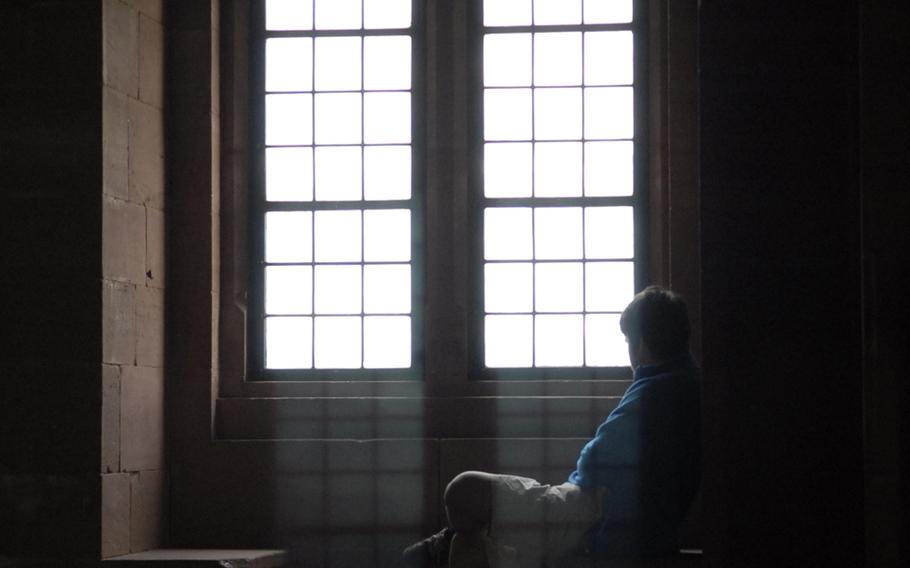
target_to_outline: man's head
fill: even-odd
[[[690,327],[685,303],[679,295],[658,286],[650,286],[636,295],[621,315],[620,326],[629,344],[630,359],[633,368],[643,364],[651,364],[675,359],[685,356],[688,352],[689,347]]]

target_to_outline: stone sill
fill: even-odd
[[[219,568],[278,568],[286,565],[287,559],[287,553],[283,550],[244,550],[196,549],[158,549],[135,553],[109,558],[101,563],[103,567],[140,568],[202,568],[206,567]]]

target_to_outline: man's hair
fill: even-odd
[[[669,290],[652,285],[637,294],[623,312],[620,319],[620,328],[630,342],[642,340],[656,359],[661,360],[673,359],[687,354],[689,347],[690,327],[686,305],[681,296]]]

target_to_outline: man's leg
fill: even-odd
[[[467,471],[460,474],[453,479],[446,488],[444,499],[449,526],[456,532],[452,541],[449,556],[449,568],[486,568],[488,564],[486,549],[488,544],[487,531],[492,518],[493,484],[496,476],[485,472]]]

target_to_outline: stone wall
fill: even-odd
[[[164,88],[164,37],[162,1],[103,1],[103,148],[102,327],[103,331],[102,510],[102,556],[109,556],[157,547],[163,542],[165,533],[167,478],[165,465],[164,376],[165,215]]]

